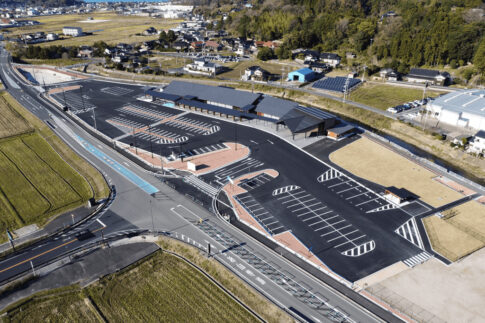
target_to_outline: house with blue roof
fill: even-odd
[[[298,70],[290,72],[287,79],[289,81],[302,82],[309,82],[314,80],[317,76],[317,75],[312,69],[308,68],[303,68]]]

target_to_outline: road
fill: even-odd
[[[148,230],[163,230],[190,243],[211,244],[214,257],[240,277],[278,305],[284,308],[294,308],[310,320],[317,322],[342,320],[345,316],[349,321],[372,322],[379,320],[376,316],[333,290],[263,245],[213,215],[178,192],[163,184],[158,177],[143,170],[129,160],[102,144],[69,120],[65,119],[62,113],[40,98],[38,90],[21,82],[12,70],[9,61],[9,56],[2,50],[0,57],[0,76],[9,93],[40,119],[55,125],[54,132],[77,152],[103,172],[116,189],[113,200],[108,208],[81,226],[37,243],[17,254],[13,254],[0,262],[0,281],[4,282],[35,267],[51,261],[70,251],[108,237],[131,231]],[[244,253],[238,252],[237,246],[227,247],[227,241],[241,245],[257,254],[260,261],[271,266],[278,271],[284,273],[286,279],[283,284],[277,284],[273,279],[245,259]],[[146,182],[158,191],[151,195],[137,185],[123,172],[97,158],[86,149],[87,145],[124,168],[128,172]],[[325,305],[315,309],[311,302],[302,300],[292,288],[303,289],[316,299],[324,301]],[[76,234],[85,229],[89,229],[92,235],[77,239]],[[398,320],[389,315],[384,320]],[[205,220],[203,229],[199,223],[200,219]],[[230,237],[224,240],[220,237]]]

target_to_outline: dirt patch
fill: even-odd
[[[404,306],[398,305],[411,302],[418,305],[435,316],[435,320],[430,317],[419,321],[433,322],[441,320],[451,322],[483,322],[485,318],[483,307],[485,303],[485,261],[485,248],[457,263],[447,266],[435,259],[430,260],[412,269],[400,273],[368,289],[368,291],[388,301],[409,315],[417,318],[421,313],[408,304]],[[378,293],[382,286],[387,294]]]
[[[404,188],[416,194],[425,202],[436,207],[452,202],[462,197],[462,195],[445,186],[433,180],[436,174],[379,144],[367,138],[364,137],[332,153],[330,156],[331,161],[360,177],[387,187],[390,186],[395,186],[399,188]]]

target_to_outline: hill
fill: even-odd
[[[472,62],[480,42],[483,38],[485,26],[484,6],[481,0],[385,0],[271,0],[255,1],[248,7],[222,1],[205,3],[198,10],[207,16],[218,19],[217,27],[222,26],[238,36],[254,38],[260,40],[282,40],[283,44],[276,52],[279,58],[288,58],[291,50],[302,47],[309,48],[324,52],[329,51],[340,53],[345,58],[345,52],[353,52],[359,56],[368,58],[369,63],[392,65],[404,72],[411,66],[430,66],[450,64],[454,68]],[[228,18],[222,19],[223,13],[228,13]]]

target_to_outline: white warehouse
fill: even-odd
[[[67,36],[71,36],[76,37],[83,35],[82,28],[80,27],[63,27],[63,34]]]
[[[441,122],[451,125],[465,128],[469,128],[477,130],[485,130],[485,90],[462,90],[444,95],[439,97],[427,105],[427,109],[432,112],[435,117]]]

